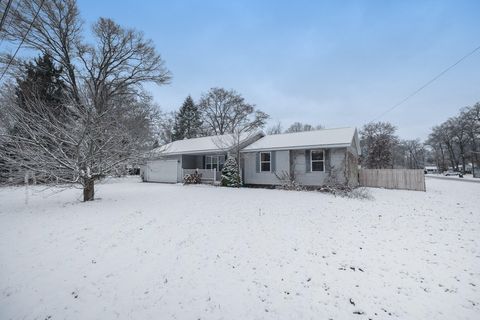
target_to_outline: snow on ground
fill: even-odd
[[[83,203],[79,201],[80,191],[72,189],[59,193],[52,189],[30,194],[26,205],[25,188],[0,188],[0,319],[395,319],[480,319],[480,184],[433,179],[427,179],[427,192],[370,189],[376,200],[345,199],[318,193],[255,189],[234,189],[206,186],[190,186],[141,183],[133,179],[110,181],[97,187],[98,201]]]

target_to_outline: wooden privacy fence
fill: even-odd
[[[420,169],[359,169],[359,182],[361,186],[370,187],[380,187],[390,189],[401,189],[422,191],[426,191],[424,170]]]

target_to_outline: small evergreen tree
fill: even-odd
[[[201,126],[202,124],[200,112],[190,95],[185,100],[183,104],[177,113],[175,117],[175,121],[172,138],[174,141],[179,140],[193,138],[198,137],[201,131]]]
[[[229,156],[225,163],[223,168],[222,171],[221,182],[222,186],[231,187],[240,187],[242,184],[242,182],[240,174],[238,165],[236,160],[234,156]]]

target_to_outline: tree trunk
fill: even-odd
[[[440,149],[441,153],[442,161],[441,169],[442,171],[446,169],[445,162],[445,154],[442,146],[440,143]]]
[[[94,179],[86,179],[84,183],[83,194],[83,201],[90,201],[94,200]]]
[[[464,145],[462,141],[460,144],[459,142],[460,154],[460,159],[462,163],[462,174],[465,174],[466,158],[465,160]]]
[[[479,153],[477,147],[477,140],[475,139],[475,135],[472,135],[471,139],[472,141],[472,152],[471,150],[472,158],[472,176],[475,177],[475,168],[479,169],[479,166],[480,162],[478,159],[478,155]]]
[[[474,166],[478,171],[479,169],[479,165],[480,161],[478,159],[478,152],[476,152],[475,155],[474,161],[472,161],[473,166],[472,167],[472,173],[473,177],[476,177],[475,173],[474,169],[475,171]]]
[[[450,162],[452,167],[452,170],[458,169],[458,163],[456,159],[455,154],[451,145],[447,145],[447,149],[449,153]],[[457,163],[457,167],[456,165]]]

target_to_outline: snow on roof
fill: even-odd
[[[230,134],[226,134],[224,135],[219,135],[188,139],[180,140],[175,141],[159,147],[153,150],[153,153],[157,155],[169,155],[190,154],[207,153],[224,152],[230,149],[234,144],[238,136]],[[248,140],[258,136],[264,136],[263,132],[260,131],[256,132],[245,132],[240,134],[239,139],[240,144],[244,143]]]
[[[268,150],[278,150],[310,148],[335,147],[343,147],[350,146],[356,137],[355,145],[359,148],[356,128],[346,127],[348,128],[321,129],[321,130],[271,135],[266,136],[260,139],[241,150],[245,152],[251,151]]]

